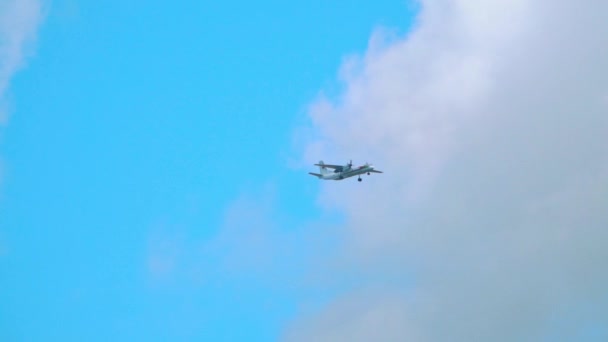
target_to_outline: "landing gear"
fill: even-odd
[[[360,182],[363,180],[359,177],[358,180]]]
[[[367,172],[368,177],[370,174],[370,172]]]

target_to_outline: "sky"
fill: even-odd
[[[3,0],[0,9],[0,340],[12,340],[413,341],[605,341],[608,337],[608,277],[604,269],[608,258],[608,39],[607,5],[597,1],[535,0],[471,0],[373,1],[218,3],[182,1],[176,3],[60,0]],[[339,163],[351,160],[356,163],[372,162],[385,174],[336,182],[321,182],[307,175],[317,160]]]
[[[295,241],[289,250],[265,251],[278,240],[289,239],[311,226],[338,222],[340,213],[324,211],[315,201],[320,184],[303,169],[294,131],[307,120],[307,107],[320,91],[337,92],[336,71],[346,56],[365,49],[370,33],[379,25],[405,31],[415,14],[405,2],[388,0],[373,4],[362,1],[310,1],[295,3],[273,0],[253,2],[174,1],[1,0],[0,5],[0,88],[2,120],[0,155],[0,341],[45,340],[164,340],[275,340],[281,338],[287,322],[296,318],[301,306],[318,306],[335,290],[296,284],[306,275],[305,257],[318,247]],[[318,237],[327,244],[331,238],[327,235]],[[276,267],[274,258],[284,259]]]

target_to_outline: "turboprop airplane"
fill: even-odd
[[[353,168],[351,160],[347,165],[337,165],[325,164],[322,160],[317,164],[313,164],[320,167],[320,173],[316,173],[308,172],[312,175],[324,180],[340,180],[354,176],[358,176],[358,181],[361,182],[362,180],[360,175],[367,173],[368,176],[372,173],[383,173],[382,171],[376,170],[375,171],[374,166],[367,163],[361,166]],[[333,171],[328,170],[333,168]]]

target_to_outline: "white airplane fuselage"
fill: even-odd
[[[355,176],[356,176],[368,173],[374,170],[372,164],[367,166],[362,166],[346,170],[340,171],[331,171],[322,175],[320,178],[328,180],[340,180]]]

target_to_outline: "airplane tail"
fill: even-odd
[[[328,173],[328,169],[324,166],[324,162],[323,161],[319,161],[320,174],[323,175],[327,174]]]

